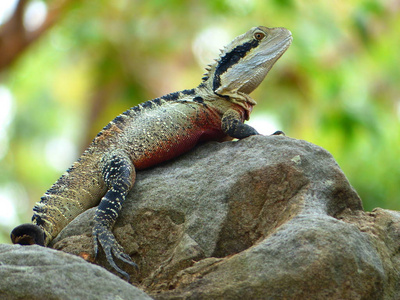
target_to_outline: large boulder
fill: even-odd
[[[137,180],[124,205],[123,210],[114,228],[114,234],[126,251],[139,266],[139,272],[123,264],[118,264],[130,274],[132,283],[157,299],[394,299],[400,299],[400,264],[399,257],[400,213],[381,209],[368,213],[363,211],[360,199],[331,155],[323,149],[310,143],[281,136],[254,136],[240,141],[206,144],[177,159],[137,174]],[[82,214],[67,226],[53,242],[52,247],[93,260],[94,255],[91,237],[91,231],[94,208]],[[101,254],[96,262],[113,272]]]
[[[142,291],[126,282],[102,268],[96,265],[90,264],[83,259],[63,252],[35,245],[31,246],[10,245],[0,244],[0,300],[41,300],[60,299],[65,300],[72,299],[91,299],[95,300],[102,299],[126,299],[149,300],[152,299]]]

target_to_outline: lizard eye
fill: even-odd
[[[265,36],[265,34],[261,32],[257,32],[254,34],[254,38],[258,40],[262,40]]]

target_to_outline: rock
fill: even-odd
[[[81,258],[59,251],[34,245],[35,246],[6,245],[2,244],[0,248],[0,299],[4,300],[25,299],[35,300],[48,299],[144,299],[152,299],[142,291],[100,267],[89,263]]]
[[[126,200],[121,214],[114,228],[114,234],[126,251],[139,266],[140,272],[123,264],[118,264],[131,275],[132,282],[157,299],[400,299],[400,264],[399,255],[400,213],[381,209],[368,213],[363,211],[360,199],[331,155],[323,149],[310,143],[281,136],[254,136],[240,141],[205,144],[177,159],[137,174],[137,182]],[[93,257],[91,231],[94,208],[82,214],[67,226],[53,242],[52,247],[74,254]],[[98,263],[112,272],[103,255],[99,256]]]

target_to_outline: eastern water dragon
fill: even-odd
[[[97,205],[92,232],[95,252],[96,256],[100,244],[110,265],[129,280],[129,275],[118,267],[114,261],[114,257],[130,265],[137,266],[118,243],[111,231],[123,205],[124,200],[134,184],[136,171],[150,167],[183,154],[204,141],[226,141],[234,138],[241,139],[258,134],[255,129],[244,123],[248,119],[253,107],[256,103],[249,95],[263,80],[273,65],[290,46],[292,39],[291,32],[284,28],[270,28],[259,26],[237,37],[221,50],[221,54],[214,64],[209,65],[200,85],[195,88],[176,92],[145,102],[126,111],[118,116],[102,129],[82,155],[53,185],[33,208],[32,223],[23,224],[15,228],[11,234],[12,242],[24,245],[37,244],[45,246],[69,223],[80,214],[86,210]]]

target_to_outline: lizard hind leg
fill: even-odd
[[[134,167],[128,156],[120,152],[108,154],[103,160],[103,176],[108,189],[97,208],[94,219],[94,226],[92,231],[94,243],[94,250],[96,257],[98,252],[98,244],[100,244],[110,265],[119,273],[125,277],[129,282],[129,275],[118,267],[114,261],[114,257],[136,268],[138,267],[125,252],[116,240],[111,230],[118,216],[125,198],[132,186],[135,178],[135,172]]]

